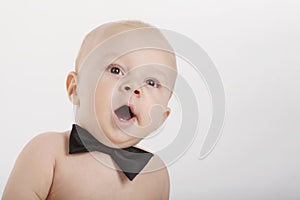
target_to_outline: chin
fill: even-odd
[[[119,148],[124,148],[128,147],[133,146],[140,142],[142,138],[139,138],[131,136],[119,129],[115,130],[113,130],[106,132],[105,130],[105,134],[106,136],[114,146],[117,146]]]

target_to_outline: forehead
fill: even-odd
[[[168,67],[176,70],[176,62],[175,55],[171,52],[166,51],[158,49],[141,49],[139,50],[134,50],[116,58],[114,62],[121,65],[125,67],[128,71],[140,66],[147,65],[150,67],[160,66],[163,67]],[[112,57],[117,56],[116,53],[111,52],[107,54],[107,57]]]
[[[96,56],[104,58],[106,57],[110,57],[115,54],[119,59],[128,62],[136,62],[142,64],[146,62],[157,62],[166,65],[175,67],[175,56],[171,53],[169,53],[174,51],[164,36],[160,32],[157,28],[151,27],[132,27],[127,25],[115,23],[109,23],[96,28],[87,35],[84,40],[80,49],[78,56],[76,60],[76,70],[78,70],[78,66],[82,64],[92,53],[95,49],[100,48]],[[152,45],[156,46],[156,49],[146,49],[148,45]],[[139,50],[134,50],[135,46],[139,46]],[[138,64],[130,64],[131,66]],[[127,48],[126,52],[123,50]],[[165,50],[158,50],[163,49]],[[118,56],[123,55],[120,57]]]

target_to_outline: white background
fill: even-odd
[[[83,38],[91,29],[105,22],[122,19],[136,19],[151,23],[159,27],[172,30],[184,34],[199,44],[208,54],[215,64],[223,81],[226,95],[226,119],[222,136],[213,152],[204,160],[197,160],[202,142],[201,133],[186,154],[169,167],[171,182],[171,199],[273,199],[282,199],[287,200],[300,199],[300,130],[299,126],[300,114],[300,3],[296,1],[255,0],[249,1],[234,0],[226,1],[217,0],[197,1],[90,1],[39,1],[35,0],[19,1],[11,1],[1,2],[0,11],[0,64],[1,68],[0,81],[0,122],[1,126],[0,153],[0,195],[2,193],[10,172],[18,155],[27,142],[37,134],[47,131],[63,131],[70,129],[73,119],[72,106],[66,97],[65,82],[67,73],[73,69],[75,59]],[[204,119],[201,126],[203,134],[207,128],[209,119]],[[202,115],[209,116],[208,102],[203,110]],[[171,118],[166,126],[176,126],[176,120]],[[170,142],[167,137],[161,143]]]

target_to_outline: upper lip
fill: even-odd
[[[133,104],[127,104],[127,105],[130,109],[133,115],[136,116],[136,115]]]

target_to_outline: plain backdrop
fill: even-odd
[[[73,121],[73,108],[66,95],[65,82],[67,73],[73,69],[76,56],[83,38],[90,30],[105,22],[122,19],[138,19],[160,27],[181,33],[198,43],[207,53],[213,61],[223,81],[226,97],[226,118],[221,138],[212,153],[204,160],[198,159],[203,137],[209,125],[211,107],[209,97],[202,80],[198,77],[182,62],[180,69],[183,76],[187,78],[197,94],[200,111],[200,129],[195,141],[181,158],[168,167],[171,181],[171,199],[203,199],[207,200],[240,199],[282,199],[287,200],[300,199],[300,78],[300,1],[282,0],[250,0],[162,1],[157,0],[147,1],[123,1],[109,0],[63,1],[11,0],[0,3],[0,64],[1,68],[0,79],[0,122],[1,126],[0,153],[0,195],[2,193],[17,156],[30,139],[45,131],[64,131],[70,129]],[[170,143],[176,136],[176,131],[180,124],[180,103],[174,97],[170,103],[174,110],[165,126],[167,136],[146,140],[140,144],[156,150]]]

